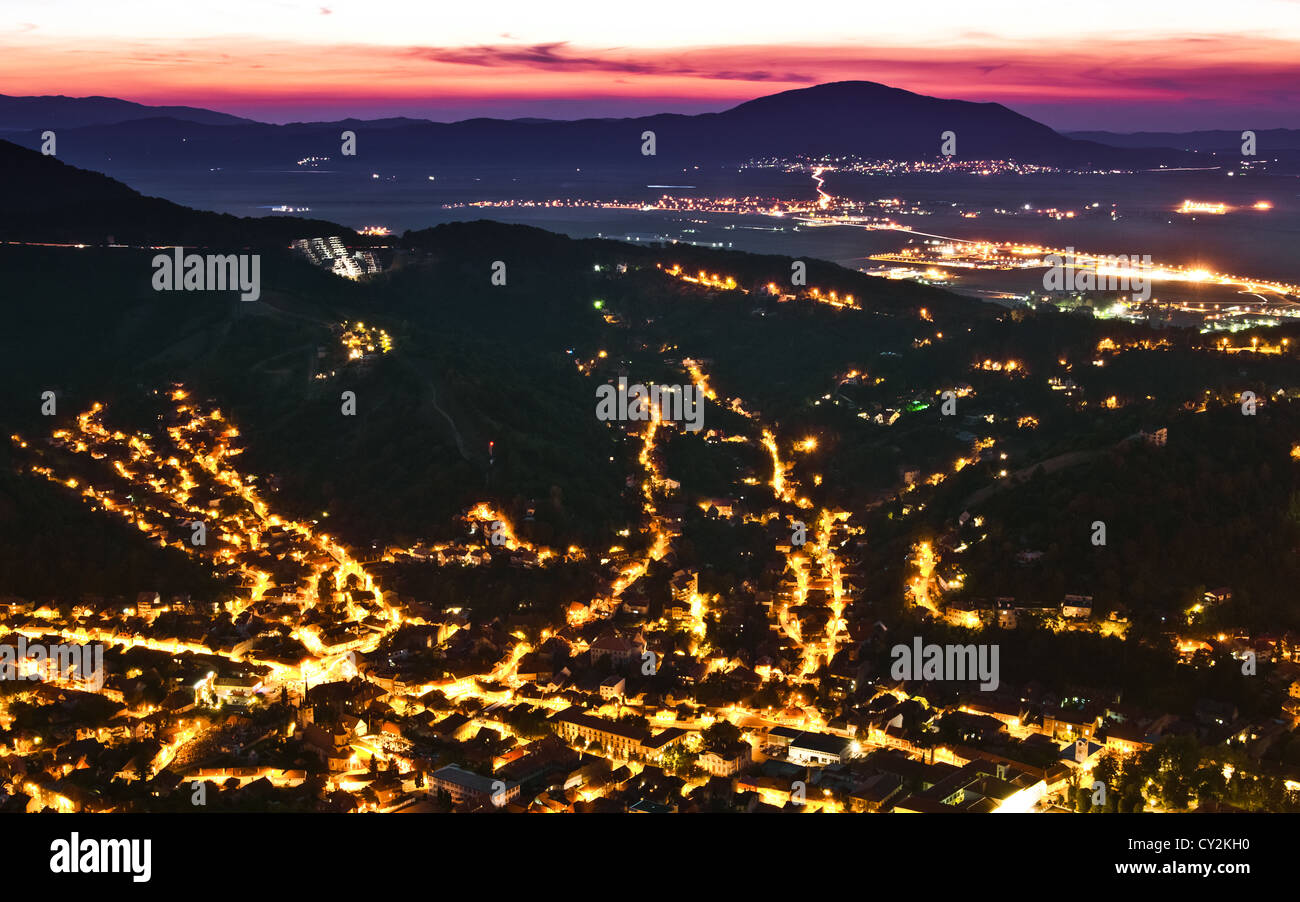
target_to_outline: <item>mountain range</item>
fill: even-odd
[[[1198,152],[1217,151],[1239,152],[1242,142],[1242,130],[1219,129],[1184,132],[1143,132],[1121,133],[1106,131],[1088,131],[1066,132],[1069,137],[1118,147],[1133,148],[1166,147]],[[1280,129],[1255,130],[1259,154],[1270,154],[1275,151],[1300,151],[1300,129]]]
[[[69,97],[61,95],[13,96],[0,94],[0,131],[40,129],[73,128],[111,124],[147,118],[167,117],[185,121],[208,124],[226,124],[253,123],[253,120],[201,108],[185,106],[151,106],[115,98],[99,96],[83,97]]]
[[[600,165],[653,169],[691,165],[734,165],[750,159],[823,155],[908,160],[937,158],[945,132],[954,132],[958,159],[1006,159],[1079,168],[1138,168],[1186,161],[1191,155],[1179,150],[1121,147],[1067,136],[998,104],[935,98],[871,82],[847,81],[782,92],[752,100],[721,112],[692,115],[666,114],[620,119],[547,120],[478,118],[451,123],[399,118],[272,125],[190,108],[144,107],[129,103],[114,117],[104,108],[107,98],[11,98],[6,123],[27,127],[8,136],[23,146],[39,148],[43,130],[57,128],[59,156],[75,164],[109,171],[129,168],[188,169],[286,166],[308,157],[330,157],[330,167],[368,168],[443,165],[476,165],[536,168]],[[341,132],[356,132],[356,156],[340,156]],[[645,132],[655,133],[655,155],[642,155]]]

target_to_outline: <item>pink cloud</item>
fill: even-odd
[[[670,110],[720,109],[763,94],[830,81],[862,78],[936,96],[1003,103],[1016,109],[1102,109],[1107,105],[1203,104],[1226,109],[1232,105],[1271,118],[1274,125],[1300,126],[1300,80],[1296,76],[1294,43],[1261,37],[1224,38],[1190,34],[1150,40],[1081,41],[1048,49],[1008,44],[988,35],[967,37],[982,43],[949,47],[885,48],[775,45],[644,49],[580,47],[564,42],[443,47],[419,45],[401,48],[341,44],[324,46],[247,39],[232,47],[230,38],[187,41],[181,50],[150,42],[104,41],[79,46],[26,34],[21,42],[0,38],[0,77],[10,94],[109,94],[143,102],[200,105],[256,116],[259,110],[320,110],[326,115],[372,115],[372,109],[438,117],[511,108],[547,116],[547,108],[583,108],[574,115],[634,115],[651,111],[650,102],[676,99]]]

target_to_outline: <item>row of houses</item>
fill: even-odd
[[[630,724],[624,724],[594,715],[587,714],[574,705],[555,715],[552,720],[556,733],[567,742],[572,744],[581,740],[588,744],[599,743],[602,748],[618,756],[626,758],[636,757],[651,761],[658,761],[666,751],[675,746],[680,745],[687,735],[686,731],[676,728],[670,728],[652,735],[649,730]]]

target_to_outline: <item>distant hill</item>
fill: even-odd
[[[17,130],[76,128],[158,117],[167,117],[191,122],[215,125],[249,123],[253,120],[201,108],[182,106],[149,106],[116,98],[98,96],[86,97],[69,97],[61,95],[27,96],[0,95],[0,131]]]
[[[105,175],[73,167],[54,158],[0,139],[0,194],[4,195],[6,214],[0,222],[0,240],[38,242],[101,244],[111,236],[115,243],[150,245],[284,245],[295,238],[330,235],[355,236],[351,229],[328,222],[290,217],[246,218],[195,210],[159,198],[148,197]]]
[[[1103,131],[1081,131],[1064,133],[1069,137],[1080,140],[1089,141],[1120,148],[1142,148],[1161,147],[1192,151],[1231,151],[1239,153],[1242,142],[1242,130],[1221,129],[1184,132],[1144,132],[1122,133]],[[1300,151],[1300,129],[1271,129],[1267,130],[1256,130],[1257,150],[1262,156],[1280,150]]]
[[[954,131],[959,159],[1003,159],[1075,167],[1141,167],[1178,162],[1188,156],[1180,152],[1128,149],[1068,137],[999,104],[939,99],[865,81],[847,81],[788,91],[753,100],[719,113],[692,115],[663,114],[625,119],[546,120],[477,118],[449,124],[405,119],[276,125],[258,123],[212,124],[177,116],[151,117],[70,129],[59,135],[59,156],[96,169],[139,167],[175,169],[288,165],[308,156],[329,156],[331,168],[445,165],[527,165],[531,167],[602,165],[652,169],[690,165],[729,165],[760,157],[827,154],[899,159],[931,159],[939,156],[943,132]],[[346,129],[357,133],[357,156],[340,157],[340,133]],[[642,134],[655,132],[656,155],[642,156]],[[38,130],[13,137],[26,147],[39,147]]]

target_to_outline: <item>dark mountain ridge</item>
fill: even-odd
[[[0,130],[12,130],[76,128],[150,118],[164,117],[205,124],[249,124],[254,120],[201,108],[180,105],[152,106],[106,96],[68,97],[63,95],[13,96],[0,94]]]
[[[60,160],[0,139],[0,190],[3,194],[6,215],[0,221],[0,241],[102,244],[111,243],[145,245],[286,245],[295,238],[332,235],[356,237],[353,230],[328,222],[286,216],[253,218],[193,210],[164,199],[146,196],[107,176],[68,165]]]
[[[1217,129],[1182,132],[1165,132],[1143,131],[1128,133],[1105,131],[1081,131],[1064,133],[1069,137],[1124,148],[1161,147],[1191,151],[1228,151],[1240,153],[1243,130]],[[1259,155],[1268,155],[1276,151],[1300,151],[1300,129],[1273,129],[1255,130]]]
[[[686,165],[734,165],[754,158],[831,155],[889,159],[933,159],[940,155],[943,132],[955,132],[958,159],[1004,159],[1081,168],[1139,168],[1183,161],[1191,155],[1182,152],[1127,149],[1067,137],[1000,104],[934,98],[871,82],[846,81],[787,91],[749,101],[722,112],[693,115],[665,114],[623,119],[546,120],[481,118],[449,123],[402,119],[271,125],[261,123],[207,124],[176,117],[147,118],[68,129],[59,134],[59,154],[72,162],[101,169],[140,166],[170,169],[288,165],[309,156],[329,156],[331,168],[454,165],[573,166],[606,165],[655,170]],[[342,131],[357,132],[357,156],[340,156]],[[23,146],[39,147],[40,128],[14,137]],[[643,133],[655,133],[656,154],[642,155]]]

